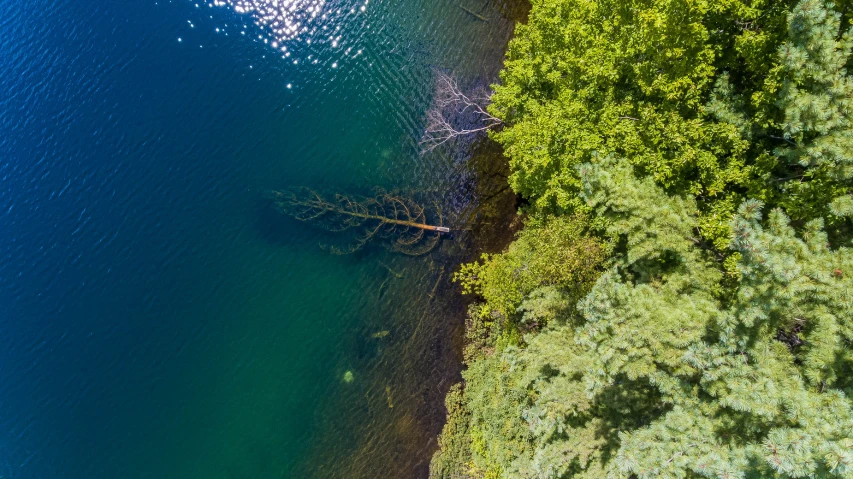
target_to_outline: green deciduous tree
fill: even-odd
[[[495,314],[508,319],[516,317],[523,300],[538,288],[549,287],[552,292],[566,296],[567,300],[573,299],[572,304],[583,296],[598,276],[598,267],[607,254],[603,242],[586,234],[589,219],[581,214],[577,216],[531,220],[504,254],[496,255],[483,255],[480,262],[464,265],[455,276],[466,292],[475,293],[483,297]]]
[[[542,210],[556,212],[584,209],[576,166],[611,152],[629,160],[638,170],[671,193],[698,198],[698,226],[703,237],[722,251],[730,236],[727,225],[738,204],[748,197],[759,199],[772,206],[783,206],[796,221],[821,216],[850,216],[853,200],[848,196],[851,185],[851,79],[846,69],[850,54],[850,35],[841,31],[842,17],[822,0],[804,1],[795,6],[785,1],[688,1],[536,0],[528,25],[519,26],[490,108],[507,126],[493,136],[503,145],[512,165],[511,186]]]
[[[519,26],[516,37],[511,43],[502,77],[493,99],[492,109],[508,126],[494,137],[504,145],[514,171],[510,181],[516,191],[548,209],[576,209],[584,205],[576,195],[580,185],[574,167],[590,160],[592,153],[617,153],[641,166],[660,183],[681,190],[713,195],[722,194],[727,184],[742,182],[749,176],[742,157],[747,145],[730,124],[706,121],[703,111],[707,93],[713,86],[719,47],[713,43],[715,24],[740,13],[746,20],[761,15],[761,9],[750,8],[738,2],[714,2],[683,0],[649,1],[571,0],[545,0],[535,2],[528,25]]]

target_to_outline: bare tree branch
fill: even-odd
[[[482,132],[501,125],[502,121],[488,112],[486,108],[490,101],[491,91],[483,90],[469,96],[464,94],[453,77],[441,71],[435,70],[435,93],[432,106],[427,112],[427,122],[425,132],[421,142],[425,151],[430,151],[444,144],[457,138]]]

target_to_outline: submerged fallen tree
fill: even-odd
[[[447,233],[451,230],[444,226],[440,208],[434,204],[434,211],[428,220],[426,210],[411,198],[388,192],[380,191],[374,196],[364,196],[337,194],[327,197],[309,188],[297,187],[281,191],[271,190],[264,195],[270,199],[277,210],[300,221],[312,222],[328,231],[341,232],[349,230],[357,232],[354,241],[346,248],[330,247],[331,251],[337,254],[345,254],[357,251],[374,238],[387,239],[392,248],[405,254],[420,255],[431,251],[440,239],[440,233]]]

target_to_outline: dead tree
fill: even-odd
[[[477,134],[501,125],[503,121],[488,112],[486,108],[490,101],[491,92],[484,89],[479,90],[469,96],[462,92],[455,79],[450,74],[435,70],[435,92],[432,106],[426,113],[426,128],[421,143],[425,151],[431,151],[448,142],[461,137]]]
[[[301,221],[312,222],[329,231],[340,232],[350,230],[356,232],[356,239],[346,248],[330,247],[331,252],[338,254],[352,253],[360,249],[371,240],[379,238],[388,240],[392,248],[400,252],[411,255],[420,255],[431,251],[437,244],[440,238],[440,233],[449,233],[450,229],[443,226],[440,208],[436,205],[428,223],[427,214],[424,208],[411,199],[392,193],[381,191],[372,197],[365,197],[337,194],[328,198],[309,188],[300,187],[281,191],[269,191],[264,195],[272,201],[274,207],[281,212]]]

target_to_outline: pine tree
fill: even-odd
[[[853,38],[850,31],[840,34],[841,16],[819,0],[804,0],[795,7],[789,17],[787,42],[779,50],[781,85],[778,104],[785,115],[781,127],[785,143],[774,151],[790,165],[799,167],[788,171],[789,176],[783,184],[786,197],[782,204],[799,218],[823,216],[827,213],[827,205],[832,205],[831,213],[848,217],[853,211],[850,207],[852,199],[848,195],[853,177],[853,122],[850,117],[853,110],[853,79],[847,73],[846,67],[853,47]]]
[[[731,225],[733,249],[739,253],[740,284],[732,296],[718,295],[720,275],[691,236],[698,220],[689,200],[669,196],[650,179],[638,180],[627,161],[609,159],[582,167],[583,195],[618,244],[610,271],[601,276],[579,307],[581,318],[571,320],[559,307],[549,313],[565,319],[551,321],[543,332],[527,336],[525,345],[509,347],[473,364],[465,374],[467,407],[471,415],[472,471],[491,471],[492,477],[579,478],[652,478],[853,477],[853,354],[853,279],[844,273],[853,266],[853,256],[848,248],[831,248],[819,220],[811,222],[799,236],[784,213],[776,208],[763,218],[761,202],[745,201]]]
[[[735,233],[731,246],[741,254],[740,270],[743,278],[735,298],[728,307],[713,297],[696,262],[688,280],[677,263],[671,270],[643,285],[621,280],[616,271],[602,277],[582,304],[586,325],[579,329],[577,341],[593,354],[593,364],[584,375],[588,393],[594,396],[619,385],[620,378],[645,381],[660,392],[660,401],[673,409],[644,428],[622,433],[620,450],[609,468],[610,477],[688,477],[692,474],[709,477],[767,477],[770,470],[782,477],[853,477],[853,404],[843,391],[850,389],[849,374],[853,370],[851,317],[853,313],[853,281],[838,272],[853,266],[853,257],[847,248],[830,249],[820,220],[809,223],[801,240],[781,210],[771,211],[765,229],[761,224],[761,203],[747,200],[730,226]],[[638,190],[636,185],[603,194],[607,203]],[[658,189],[655,209],[678,204],[681,200],[669,199]],[[596,185],[602,171],[589,167],[587,185]],[[684,237],[682,247],[659,243],[660,250],[677,251],[690,241]],[[644,182],[628,179],[628,185]]]

